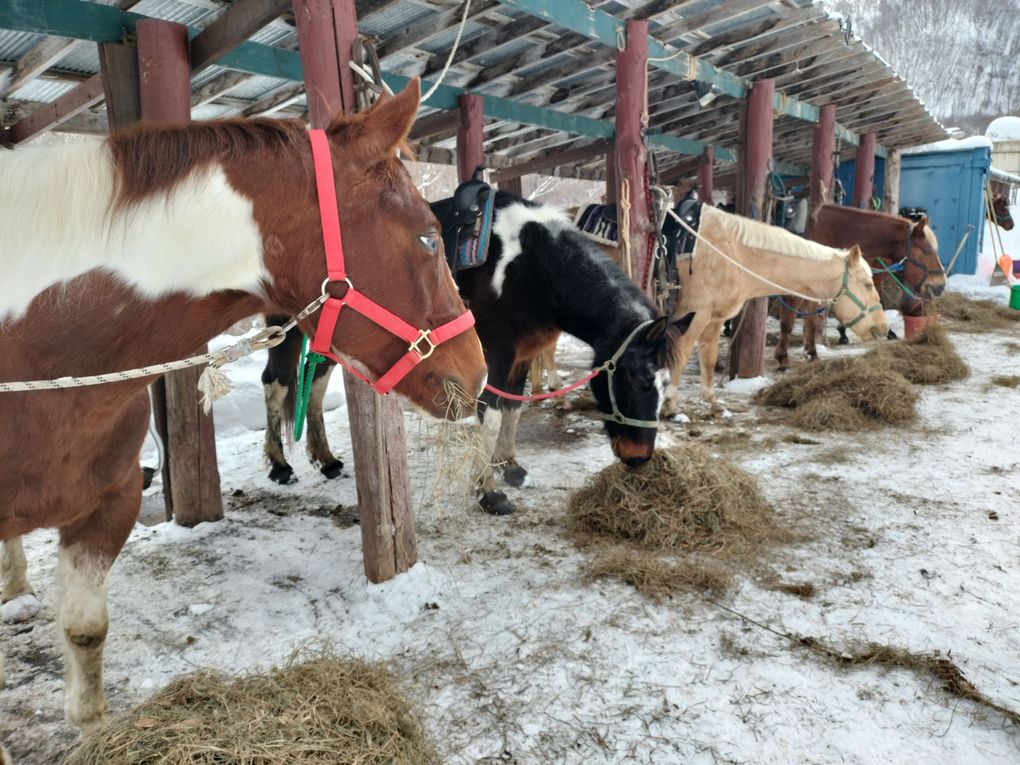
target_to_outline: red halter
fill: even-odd
[[[312,350],[342,364],[381,395],[386,394],[418,364],[432,354],[436,347],[469,329],[475,322],[472,312],[467,311],[451,321],[432,329],[417,329],[355,289],[345,271],[341,231],[329,143],[324,131],[320,129],[309,130],[313,157],[328,276],[321,286],[324,301],[320,318],[311,346]],[[410,344],[407,351],[392,367],[374,382],[340,360],[331,350],[331,342],[341,309],[345,305]],[[339,298],[328,294],[326,290],[329,282],[345,282],[348,290]]]

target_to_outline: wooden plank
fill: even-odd
[[[85,110],[101,102],[104,98],[102,77],[97,73],[51,103],[43,104],[29,116],[12,125],[7,132],[7,139],[13,144],[21,143],[58,125]]]
[[[193,526],[201,522],[220,520],[223,516],[213,417],[203,412],[197,386],[202,368],[177,371],[164,377],[165,401],[157,405],[166,414],[166,462],[164,496],[168,515],[182,526]],[[145,19],[137,23],[137,40],[140,113],[146,121],[177,125],[190,122],[190,66],[187,49],[187,27],[156,19]],[[195,353],[204,353],[207,348],[199,348]]]
[[[876,136],[874,132],[861,135],[861,141],[858,147],[855,166],[855,176],[853,200],[853,206],[860,209],[871,209],[871,201],[872,197],[875,166],[875,154]]]
[[[406,570],[417,560],[413,514],[406,458],[406,443],[401,406],[396,396],[381,397],[344,369],[344,381],[350,423],[365,572],[371,582],[382,582]],[[307,91],[315,96],[309,98],[309,122],[314,127],[325,127],[338,112],[357,108],[354,100],[345,101],[340,82],[340,69],[347,69],[352,53],[348,45],[338,45],[335,26],[329,20],[357,30],[353,0],[294,0],[300,46],[305,55],[305,80]]]
[[[78,41],[62,38],[45,38],[18,59],[12,74],[7,80],[0,79],[0,98],[12,93],[28,82],[54,65],[76,45]]]
[[[125,128],[141,119],[141,103],[139,86],[139,60],[136,45],[101,43],[98,48],[108,124],[111,132]]]
[[[604,156],[613,145],[611,141],[601,140],[558,152],[544,154],[493,172],[492,179],[501,184],[514,178],[518,178],[529,173],[536,173],[550,168],[568,164],[593,157]]]
[[[191,41],[190,52],[191,66],[193,70],[199,70],[213,63],[270,22],[290,9],[292,0],[235,0],[223,13]]]
[[[812,161],[809,178],[809,197],[811,206],[815,206],[832,202],[833,172],[833,155],[835,148],[835,105],[826,105],[821,109],[819,122],[813,127],[812,142]]]
[[[751,85],[742,113],[741,128],[743,151],[738,168],[737,194],[736,199],[738,214],[763,220],[768,174],[768,164],[772,154],[774,87],[774,80],[762,80]],[[736,327],[730,349],[729,377],[751,378],[761,376],[764,367],[765,335],[767,312],[767,298],[755,298],[747,302],[735,322]]]
[[[887,213],[895,215],[899,213],[900,203],[900,188],[901,154],[898,150],[891,151],[886,159],[885,167],[884,192],[882,210]]]
[[[712,146],[707,146],[699,163],[697,174],[697,187],[700,200],[706,204],[713,205],[714,185],[714,150]]]
[[[477,167],[484,164],[485,160],[483,141],[483,130],[484,114],[482,97],[475,95],[461,95],[459,99],[460,103],[460,118],[457,132],[456,147],[458,178],[461,183],[471,179]]]

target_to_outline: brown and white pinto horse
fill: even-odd
[[[240,318],[267,311],[296,314],[329,289],[309,135],[300,122],[261,119],[196,123],[183,127],[140,126],[100,142],[18,151],[0,156],[0,222],[5,279],[0,291],[0,381],[35,380],[122,370],[187,356]],[[27,589],[18,536],[43,526],[60,529],[57,617],[66,661],[66,715],[86,731],[101,725],[107,707],[102,684],[102,653],[108,625],[104,580],[133,527],[140,508],[142,476],[138,461],[149,415],[148,378],[95,387],[43,392],[0,393],[0,539],[11,541],[4,569],[6,587]],[[396,155],[415,119],[420,94],[416,81],[401,94],[359,115],[339,117],[326,132],[339,199],[348,275],[355,288],[416,327],[433,328],[466,312],[436,241],[437,221]],[[474,399],[485,376],[485,364],[477,335],[469,330],[440,346],[398,384],[396,389],[436,416],[464,414],[457,402],[445,402],[446,382],[457,383]],[[331,347],[376,376],[407,352],[407,344],[351,310],[342,315],[332,335]],[[304,331],[314,334],[316,315],[301,322]]]
[[[938,254],[938,242],[925,214],[912,221],[900,216],[836,205],[827,204],[816,207],[809,217],[805,238],[828,246],[843,248],[859,245],[865,259],[873,270],[874,280],[884,308],[898,310],[907,315],[915,315],[921,312],[924,300],[935,298],[945,290],[946,276]],[[804,318],[804,351],[809,359],[817,359],[816,338],[824,324],[819,304],[791,296],[782,296],[780,303],[780,337],[774,356],[781,365],[787,365],[789,338],[797,318]]]

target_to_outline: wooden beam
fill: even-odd
[[[191,106],[192,110],[216,100],[245,83],[250,81],[252,76],[245,73],[233,71],[226,71],[193,91],[191,97]]]
[[[344,380],[351,431],[365,572],[371,582],[382,582],[404,571],[416,562],[417,558],[402,408],[396,396],[378,396],[367,386],[344,369]],[[356,34],[357,24],[354,0],[293,0],[300,45],[304,57],[306,90],[309,94],[309,122],[314,127],[326,127],[337,113],[356,109],[353,89],[347,93],[341,87],[341,71],[348,71],[352,53],[350,45],[336,37],[339,25]]]
[[[76,45],[77,41],[64,38],[45,38],[18,59],[13,72],[9,78],[0,78],[0,98],[5,97],[8,93],[12,93],[54,65]]]
[[[539,156],[520,162],[515,163],[511,166],[494,171],[492,175],[493,180],[500,183],[532,173],[538,173],[549,168],[565,165],[589,158],[604,156],[608,150],[614,146],[613,142],[606,140],[601,140],[553,153],[544,153]]]
[[[21,143],[58,125],[85,110],[101,102],[104,97],[102,76],[97,73],[51,103],[43,104],[29,116],[12,125],[6,132],[6,139],[13,144]]]
[[[141,119],[141,106],[138,51],[136,45],[103,43],[98,46],[99,58],[107,113],[108,127],[111,132],[123,129]]]
[[[215,62],[243,41],[291,8],[291,0],[235,0],[223,13],[191,41],[190,50],[191,68],[197,71]]]
[[[860,209],[871,209],[871,200],[873,192],[875,165],[875,149],[876,137],[874,133],[867,133],[861,136],[861,141],[858,147],[855,165],[855,176],[853,200],[853,206]]]
[[[483,140],[483,130],[484,114],[482,97],[475,95],[461,95],[459,99],[460,105],[459,112],[460,118],[457,132],[456,147],[458,178],[461,183],[471,179],[477,167],[484,164],[485,160]]]
[[[835,149],[835,105],[827,105],[821,108],[819,121],[814,127],[812,133],[812,160],[809,179],[809,199],[812,207],[832,202],[833,174],[833,156]]]
[[[898,149],[889,152],[885,164],[884,190],[882,210],[887,213],[895,215],[899,213],[901,158],[901,153]]]
[[[217,461],[213,416],[203,411],[198,390],[198,381],[203,369],[195,368],[164,375],[165,398],[161,401],[158,388],[153,388],[158,410],[166,413],[166,459],[164,471],[164,496],[168,516],[184,527],[222,519],[223,512]],[[190,68],[187,46],[187,27],[165,21],[147,18],[137,23],[137,41],[140,108],[142,120],[179,126],[190,121]],[[204,353],[207,349],[199,348],[195,353]]]
[[[744,148],[739,162],[736,201],[738,214],[761,220],[765,220],[766,193],[770,159],[772,155],[774,87],[774,80],[763,80],[752,84],[741,115],[741,144]],[[729,369],[730,377],[751,378],[761,376],[764,367],[765,333],[767,314],[767,298],[755,298],[746,302],[737,320],[730,350]]]
[[[697,172],[697,184],[699,197],[702,202],[713,206],[714,184],[713,172],[714,168],[714,150],[711,145],[706,147],[702,158],[700,159]]]

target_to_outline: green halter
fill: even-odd
[[[844,269],[841,288],[829,302],[829,306],[834,306],[841,296],[846,295],[859,309],[858,315],[849,322],[844,322],[844,327],[851,328],[872,313],[883,309],[880,302],[872,306],[868,306],[857,296],[849,289],[849,260],[847,259],[844,264]]]

